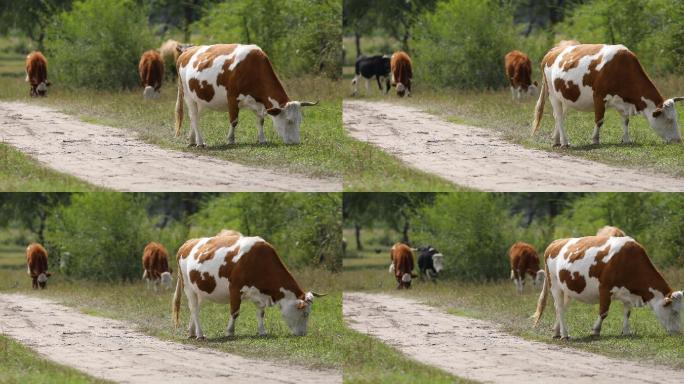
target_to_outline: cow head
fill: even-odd
[[[291,331],[296,336],[305,336],[307,332],[308,321],[312,306],[314,297],[321,297],[326,295],[313,292],[308,292],[300,298],[294,298],[294,295],[290,291],[286,291],[286,296],[280,303],[281,312],[283,317]]]
[[[47,80],[44,80],[33,88],[32,89],[31,95],[34,96],[39,96],[43,97],[46,96],[47,91],[48,87],[52,84]]]
[[[683,295],[682,291],[674,291],[663,297],[659,292],[650,303],[656,316],[665,329],[671,334],[677,334],[681,333],[682,309],[683,305],[682,300]]]
[[[646,116],[651,126],[661,138],[662,138],[667,142],[681,142],[681,134],[678,119],[677,112],[675,108],[675,102],[684,100],[684,97],[677,97],[672,99],[668,99],[663,102],[662,106],[657,107],[651,112],[646,112]]]
[[[396,86],[396,90],[397,94],[399,97],[403,97],[406,95],[410,95],[410,91],[409,91],[407,86],[402,83],[397,83]]]
[[[280,107],[274,107],[267,110],[267,112],[272,118],[275,129],[286,144],[298,144],[300,141],[300,127],[302,119],[302,113],[301,108],[304,107],[317,105],[319,103],[291,101]]]
[[[536,272],[536,275],[533,281],[533,285],[536,287],[537,285],[541,285],[544,283],[545,277],[545,271],[542,269],[541,269]]]
[[[530,96],[536,96],[538,91],[538,83],[539,82],[535,81],[527,87],[526,93]]]
[[[143,93],[144,99],[148,100],[151,99],[156,99],[160,97],[160,93],[155,90],[154,87],[150,86],[146,86]]]
[[[170,272],[163,272],[161,275],[161,282],[162,286],[166,289],[170,289],[172,284],[172,276]]]
[[[37,278],[36,279],[40,288],[42,289],[46,288],[47,281],[49,276],[51,276],[51,273],[49,272],[46,272],[39,274]]]
[[[443,260],[444,256],[440,253],[435,253],[432,257],[433,265],[435,272],[439,273],[444,269]]]

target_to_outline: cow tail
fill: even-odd
[[[545,101],[548,94],[548,86],[546,78],[542,68],[542,85],[538,100],[536,104],[534,120],[532,130],[532,135],[534,135],[538,130],[540,126],[543,115]]]
[[[534,319],[534,326],[536,327],[540,321],[544,311],[546,304],[548,293],[550,289],[551,280],[549,274],[548,265],[545,260],[544,270],[546,275],[544,280],[544,284],[538,300],[537,307],[535,314],[533,315]]]
[[[178,327],[180,324],[180,312],[181,298],[183,287],[183,277],[182,277],[180,265],[177,265],[177,280],[176,289],[174,294],[173,305],[173,317],[175,326]]]
[[[175,114],[175,137],[179,137],[181,134],[181,129],[183,121],[183,117],[184,111],[183,112],[184,95],[182,83],[180,74],[178,77],[177,82],[178,88],[177,99],[176,103]]]

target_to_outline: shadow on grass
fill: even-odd
[[[203,343],[202,341],[196,342],[199,346],[205,343],[218,343],[233,342],[241,340],[289,340],[297,338],[300,338],[300,336],[295,336],[290,334],[286,335],[274,336],[270,334],[263,336],[255,334],[251,335],[227,336],[220,336],[211,338],[207,338]]]
[[[600,148],[622,148],[626,147],[641,148],[645,147],[645,145],[640,143],[629,143],[631,144],[617,143],[613,142],[613,143],[590,144],[586,144],[577,146],[572,146],[569,148],[570,150],[587,151],[594,150]]]
[[[570,343],[578,343],[591,344],[597,341],[602,340],[621,340],[628,339],[639,340],[643,339],[643,336],[634,334],[630,335],[612,334],[608,335],[594,336],[588,333],[587,335],[575,338],[571,338]]]

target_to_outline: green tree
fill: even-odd
[[[0,33],[7,33],[11,27],[22,32],[37,44],[38,50],[44,50],[44,42],[47,31],[47,27],[54,15],[71,8],[72,0],[24,0],[20,1],[4,0],[0,2],[0,18],[3,22],[0,25]]]

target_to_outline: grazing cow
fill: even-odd
[[[227,140],[229,144],[235,144],[235,129],[238,123],[239,108],[251,109],[257,115],[258,139],[259,143],[266,143],[263,124],[266,114],[270,115],[276,130],[286,144],[295,144],[300,142],[300,127],[302,119],[302,107],[312,106],[318,103],[294,101],[290,99],[273,69],[270,61],[265,53],[256,45],[221,44],[206,46],[193,46],[183,51],[177,60],[178,76],[178,95],[176,105],[176,136],[179,136],[183,118],[183,100],[188,108],[195,145],[205,146],[199,128],[199,112],[205,108],[228,112],[231,124]]]
[[[391,262],[390,269],[390,273],[393,273],[398,283],[397,289],[405,288],[408,289],[411,287],[411,279],[417,276],[413,274],[414,264],[414,260],[412,250],[408,245],[401,243],[397,243],[391,248],[390,257]]]
[[[25,67],[26,75],[25,81],[30,84],[30,97],[41,96],[46,96],[47,89],[51,84],[47,79],[47,61],[43,54],[39,51],[32,51],[26,58],[26,63]]]
[[[596,236],[618,237],[622,237],[626,236],[625,232],[618,228],[613,226],[604,226],[598,230]]]
[[[392,84],[396,85],[397,96],[403,97],[406,93],[409,97],[411,93],[412,65],[411,59],[408,54],[402,51],[400,51],[393,54],[391,58],[391,66]]]
[[[532,82],[532,67],[531,62],[528,56],[520,51],[515,50],[505,54],[505,71],[510,84],[511,94],[513,98],[521,99],[522,95],[532,95],[536,92],[538,85],[537,81]]]
[[[168,265],[168,254],[165,248],[161,243],[151,242],[146,245],[142,258],[142,262],[144,271],[142,279],[147,281],[147,287],[152,281],[155,292],[157,289],[157,285],[160,281],[165,290],[171,288],[172,281],[171,270]]]
[[[172,39],[168,39],[160,46],[159,51],[165,66],[168,68],[169,73],[173,76],[177,74],[176,62],[181,52],[191,46],[191,44],[184,44],[179,42]]]
[[[543,283],[545,276],[545,272],[539,266],[539,260],[536,249],[532,245],[522,242],[515,242],[508,251],[511,270],[510,279],[514,281],[519,294],[523,293],[525,279],[525,275],[529,274],[533,280],[533,285],[536,286]]]
[[[46,288],[46,285],[48,278],[51,274],[48,270],[48,256],[47,252],[43,246],[37,243],[32,243],[26,248],[27,268],[27,273],[32,279],[32,286],[35,290],[39,287],[42,289]]]
[[[607,237],[591,236],[587,237],[556,240],[549,245],[545,252],[547,280],[540,295],[535,316],[535,326],[539,322],[543,313],[549,289],[553,297],[556,311],[555,338],[570,339],[565,318],[567,306],[572,298],[588,304],[599,304],[599,316],[593,327],[593,335],[599,337],[602,323],[607,315],[612,299],[622,301],[624,306],[623,335],[630,335],[629,319],[631,308],[649,305],[662,325],[671,334],[681,332],[682,291],[673,291],[653,264],[643,247],[630,237]]]
[[[665,100],[645,72],[638,59],[632,52],[622,45],[588,44],[577,44],[570,42],[551,48],[542,61],[542,90],[536,105],[533,127],[533,134],[538,130],[542,119],[545,99],[547,94],[551,103],[555,120],[554,146],[568,147],[569,143],[563,123],[565,115],[569,109],[584,111],[593,111],[595,115],[595,125],[592,139],[594,144],[599,144],[600,129],[603,124],[606,107],[614,107],[622,117],[623,125],[622,143],[630,143],[628,125],[630,116],[640,114],[644,116],[655,131],[659,135],[667,142],[681,142],[681,135],[674,102],[684,100],[681,96]]]
[[[190,337],[204,338],[199,319],[199,308],[202,301],[207,300],[223,304],[230,304],[231,315],[226,331],[226,336],[235,336],[235,323],[238,316],[242,300],[251,300],[257,306],[258,335],[267,335],[264,323],[265,308],[274,305],[279,307],[283,317],[293,334],[299,336],[305,335],[314,297],[324,296],[313,292],[304,292],[283,263],[272,246],[260,237],[246,237],[238,232],[224,232],[218,236],[189,240],[181,246],[177,254],[179,268],[173,308],[175,323],[179,326],[179,314],[182,289],[185,293],[191,313],[189,328]]]
[[[429,245],[425,247],[420,247],[416,250],[419,252],[418,263],[420,275],[425,277],[429,280],[436,278],[443,268],[443,254],[431,246]]]
[[[355,65],[355,76],[352,81],[353,93],[354,97],[358,92],[358,82],[362,76],[366,82],[366,90],[367,94],[370,94],[370,80],[375,76],[380,91],[386,94],[389,92],[390,84],[390,74],[391,70],[390,59],[388,56],[383,56],[378,55],[370,57],[362,56],[357,58]],[[385,89],[383,92],[382,82],[385,82]]]
[[[141,83],[144,88],[144,92],[143,94],[145,99],[159,98],[159,93],[162,83],[164,71],[164,64],[159,53],[154,50],[149,50],[142,55],[138,66]]]

